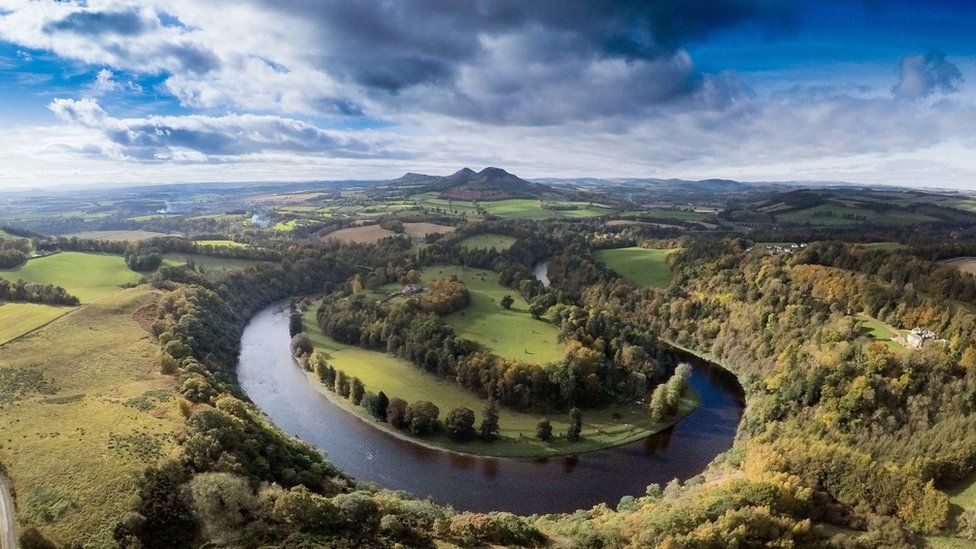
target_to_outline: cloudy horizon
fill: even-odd
[[[697,0],[686,2],[513,2],[508,0],[308,2],[298,0],[227,2],[89,0],[85,2],[0,0],[0,188],[189,182],[390,179],[407,172],[450,173],[463,166],[499,166],[526,178],[593,177],[725,178],[752,181],[830,181],[976,190],[976,40],[970,30],[976,8],[965,2],[822,2]]]

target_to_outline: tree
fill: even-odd
[[[291,342],[291,349],[294,356],[299,357],[310,354],[314,348],[309,338],[304,334],[300,333],[293,336]]]
[[[343,397],[349,397],[351,388],[350,385],[350,381],[348,377],[342,370],[337,372],[336,385],[336,393]]]
[[[456,441],[460,441],[469,440],[474,434],[475,415],[471,409],[464,407],[451,409],[447,415],[445,421],[445,428],[450,438]]]
[[[552,436],[553,431],[550,419],[546,418],[539,421],[537,425],[536,432],[536,438],[544,442],[550,440]]]
[[[483,411],[483,418],[479,428],[479,432],[482,438],[486,440],[492,440],[498,435],[499,429],[499,413],[498,408],[494,400],[490,399]]]
[[[437,406],[428,401],[417,401],[409,407],[408,412],[410,431],[417,435],[422,435],[434,432],[439,426],[438,418],[439,414],[439,410]]]
[[[387,408],[386,419],[387,423],[397,428],[403,429],[407,427],[409,423],[408,413],[409,411],[409,406],[406,401],[397,397],[393,397],[389,401]]]
[[[574,442],[579,441],[581,437],[580,438],[582,427],[582,411],[578,408],[575,407],[571,409],[569,414],[570,418],[570,424],[567,433],[567,440]]]
[[[289,332],[291,337],[293,337],[300,333],[304,332],[304,327],[303,322],[302,315],[299,311],[295,310],[290,313],[289,320]]]
[[[337,371],[331,365],[327,365],[326,374],[324,380],[326,387],[333,391],[336,391],[336,385]]]
[[[364,385],[358,377],[353,377],[350,383],[350,399],[354,405],[359,405],[365,392],[365,388]]]
[[[506,294],[501,300],[500,303],[503,308],[507,310],[511,309],[515,301],[511,295]]]
[[[197,474],[188,484],[191,505],[208,539],[225,542],[233,540],[241,535],[241,527],[249,521],[251,516],[259,506],[258,499],[245,478],[227,473],[210,472]]]
[[[662,422],[667,417],[668,413],[665,395],[665,384],[660,384],[653,390],[649,405],[649,413],[650,419],[654,422]]]
[[[375,418],[386,422],[389,403],[389,399],[383,391],[380,391],[373,400],[371,410]]]

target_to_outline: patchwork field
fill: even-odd
[[[67,291],[80,299],[82,303],[88,303],[120,290],[122,284],[134,283],[141,279],[141,275],[129,269],[121,256],[72,252],[64,252],[30,260],[14,269],[0,270],[0,277],[13,281],[20,279],[41,284],[52,284],[64,287]]]
[[[25,303],[0,303],[0,346],[14,339],[30,332],[71,311],[73,307],[57,307],[43,304]]]
[[[76,237],[80,239],[102,240],[111,241],[137,241],[144,240],[155,237],[169,236],[163,233],[153,232],[147,231],[136,230],[132,231],[92,231],[82,232],[66,235],[66,237]]]
[[[671,267],[668,263],[668,256],[678,251],[677,249],[654,249],[635,247],[600,250],[595,253],[596,259],[602,262],[633,284],[646,287],[664,288],[669,285],[672,277]]]
[[[476,441],[457,443],[442,435],[423,438],[425,442],[464,452],[507,457],[550,455],[584,452],[635,441],[666,428],[675,422],[656,424],[650,421],[644,407],[637,405],[625,405],[585,411],[584,417],[583,439],[579,443],[573,444],[558,436],[566,431],[569,425],[565,414],[548,415],[519,412],[500,407],[500,440],[490,443]],[[398,397],[410,402],[427,399],[437,405],[443,417],[452,407],[466,407],[474,410],[479,423],[487,402],[475,394],[463,389],[451,381],[438,378],[396,357],[384,353],[342,344],[326,336],[319,330],[315,320],[315,304],[305,312],[305,329],[316,348],[325,353],[331,365],[351,376],[358,377],[369,391],[376,392],[382,391],[390,397]],[[549,416],[556,437],[547,444],[534,439],[537,422]],[[688,399],[683,404],[681,417],[694,409],[697,400]],[[336,400],[355,413],[362,415],[362,410],[341,399]],[[319,385],[321,390],[329,394],[323,386]]]
[[[324,238],[338,240],[349,243],[372,243],[391,236],[394,236],[396,233],[383,228],[378,225],[362,225],[364,226],[352,227],[328,233]]]
[[[455,231],[454,227],[425,222],[405,222],[403,225],[405,233],[413,237],[422,238],[430,234],[445,234]]]
[[[468,237],[459,242],[458,246],[462,248],[473,249],[490,249],[494,248],[498,251],[508,250],[518,240],[510,236],[492,233],[484,233]]]
[[[158,374],[156,345],[132,315],[137,310],[155,303],[159,292],[142,287],[121,291],[57,319],[34,333],[0,347],[0,457],[16,495],[16,519],[21,530],[33,525],[60,546],[115,547],[111,532],[135,493],[137,475],[147,466],[175,453],[174,433],[181,423],[174,399],[173,379]]]

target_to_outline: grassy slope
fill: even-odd
[[[155,237],[168,236],[164,233],[136,230],[130,231],[121,230],[117,231],[89,231],[65,235],[69,237],[73,236],[82,239],[107,240],[114,241],[136,241],[143,240]]]
[[[172,433],[181,424],[173,399],[173,380],[157,374],[156,347],[147,332],[131,317],[134,310],[155,302],[159,293],[142,287],[121,291],[63,316],[40,330],[0,348],[0,412],[0,461],[6,466],[16,494],[17,519],[21,529],[32,524],[60,544],[112,548],[111,531],[134,494],[136,476],[147,464],[173,452]],[[16,395],[3,381],[19,377],[28,372],[40,373],[51,389],[39,392],[43,385],[32,381],[26,395]],[[151,405],[145,412],[125,403],[149,393],[159,397],[147,400]]]
[[[14,281],[21,278],[31,282],[43,284],[54,284],[64,287],[69,293],[78,297],[82,303],[88,303],[118,291],[120,285],[137,282],[140,278],[139,274],[130,270],[121,256],[72,252],[63,252],[56,254],[34,259],[14,269],[0,270],[0,277]]]
[[[595,257],[629,281],[640,286],[664,288],[671,282],[672,273],[666,258],[676,249],[648,249],[636,247],[600,250],[595,253]]]
[[[476,441],[457,443],[442,435],[422,438],[425,442],[458,451],[478,454],[510,457],[555,455],[590,451],[635,441],[670,426],[673,422],[654,424],[647,417],[646,409],[639,404],[584,411],[583,441],[573,444],[561,437],[569,426],[564,413],[551,416],[519,412],[502,408],[500,412],[500,439],[491,443]],[[479,423],[486,401],[473,393],[465,390],[448,380],[443,380],[421,370],[398,358],[384,353],[341,344],[323,334],[315,322],[315,306],[305,312],[306,332],[318,349],[326,353],[331,364],[351,376],[359,377],[368,390],[375,392],[383,391],[390,397],[398,397],[408,401],[429,400],[439,407],[442,419],[451,408],[464,406],[474,410]],[[550,417],[557,438],[547,444],[534,439],[537,422],[545,417]],[[691,398],[684,403],[682,417],[694,409],[695,400]],[[361,415],[363,411],[344,400],[335,398],[349,409]],[[621,415],[617,420],[611,416],[615,413]],[[328,391],[320,385],[321,390]]]
[[[205,270],[207,271],[224,270],[240,270],[261,263],[260,261],[254,260],[230,258],[221,258],[199,254],[168,253],[164,255],[164,265],[177,266],[185,264],[188,259]]]
[[[202,246],[214,246],[233,247],[237,247],[244,248],[249,246],[246,244],[230,240],[196,240],[195,243]]]
[[[57,307],[48,305],[28,303],[8,303],[0,305],[0,346],[14,339],[32,331],[71,311],[72,307]]]
[[[507,358],[538,364],[543,364],[561,359],[564,355],[564,346],[558,342],[558,330],[549,323],[532,318],[528,311],[528,304],[519,293],[497,284],[497,274],[486,270],[467,268],[463,270],[457,266],[440,266],[423,269],[422,274],[424,283],[429,283],[432,279],[456,276],[464,282],[471,294],[471,305],[444,318],[463,337],[479,342],[495,354]],[[511,310],[505,310],[499,304],[504,295],[510,295],[516,300]]]
[[[471,249],[489,249],[494,248],[498,251],[503,251],[509,249],[517,240],[516,238],[504,235],[492,233],[484,233],[471,236],[464,239],[458,243],[459,247]]]

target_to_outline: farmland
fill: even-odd
[[[662,288],[667,287],[671,280],[672,273],[667,257],[679,250],[671,249],[655,249],[635,247],[597,250],[594,255],[600,261],[629,281],[640,286]]]
[[[25,264],[12,269],[0,270],[0,277],[13,281],[20,279],[41,284],[51,284],[64,287],[69,293],[75,295],[83,303],[88,303],[118,291],[121,285],[137,282],[142,276],[130,270],[121,256],[72,252],[63,252],[30,260]]]
[[[178,266],[183,265],[189,262],[207,271],[240,270],[262,263],[261,261],[245,259],[229,258],[223,258],[200,254],[172,253],[168,253],[163,255],[163,264],[170,266]]]
[[[462,248],[473,249],[494,249],[498,251],[503,251],[509,249],[518,240],[513,237],[492,233],[482,233],[465,238],[457,245]]]
[[[60,307],[42,304],[26,303],[6,303],[0,305],[0,346],[14,339],[30,332],[71,311],[72,307]]]
[[[134,311],[154,303],[159,292],[138,288],[121,291],[54,321],[33,335],[0,346],[0,429],[4,435],[0,443],[0,458],[16,491],[16,517],[21,529],[32,525],[61,546],[114,547],[112,531],[134,495],[139,471],[175,451],[173,434],[181,421],[175,407],[173,380],[159,375],[156,361],[157,345],[133,318]]]
[[[249,245],[231,240],[222,239],[224,240],[196,240],[195,244],[202,246],[229,247],[236,247],[243,248]]]
[[[458,443],[441,434],[423,438],[424,442],[462,452],[507,457],[554,455],[583,452],[623,444],[641,439],[668,426],[674,420],[658,424],[651,422],[643,406],[630,404],[586,411],[581,442],[571,443],[559,436],[545,444],[535,438],[536,426],[541,419],[549,417],[555,433],[564,433],[570,424],[564,414],[542,414],[520,412],[500,407],[499,440],[493,442],[473,441]],[[474,410],[479,422],[487,402],[477,395],[460,387],[452,381],[441,379],[391,355],[340,343],[322,333],[315,321],[315,308],[313,304],[304,314],[306,332],[316,348],[325,354],[330,364],[352,377],[358,377],[369,391],[385,393],[412,402],[427,400],[432,402],[444,413],[453,408],[464,407]],[[680,418],[690,412],[696,405],[695,398],[688,398],[681,404]],[[365,417],[361,408],[354,407],[342,399],[333,399],[351,411]],[[318,384],[320,390],[329,394],[323,385]],[[375,423],[382,428],[386,428],[386,424]]]
[[[71,237],[76,237],[80,239],[106,240],[113,241],[138,241],[156,237],[167,236],[166,234],[156,232],[137,230],[130,231],[120,230],[111,230],[109,231],[90,231],[70,234],[64,236]]]
[[[333,239],[345,242],[358,243],[370,243],[378,241],[383,238],[394,236],[396,233],[383,228],[378,225],[363,225],[363,226],[347,228],[332,232],[325,236],[326,239]]]

